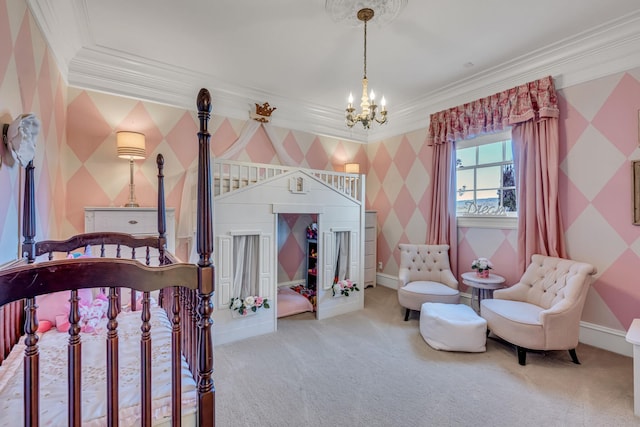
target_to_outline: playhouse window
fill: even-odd
[[[255,234],[250,234],[246,235],[235,235],[233,238],[233,287],[232,296],[238,298],[242,298],[259,295],[259,235]]]

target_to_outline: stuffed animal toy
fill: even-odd
[[[36,297],[38,323],[38,332],[44,333],[54,327],[60,332],[67,332],[70,325],[68,320],[70,308],[70,291],[61,291]],[[79,306],[87,306],[91,305],[93,298],[92,293],[90,289],[78,289]],[[91,257],[91,247],[87,246],[84,253],[71,253],[66,257],[70,259],[77,258]]]
[[[38,332],[45,332],[54,327],[60,332],[67,332],[69,327],[70,295],[70,291],[62,291],[36,297],[38,323]],[[79,305],[90,305],[92,301],[92,293],[90,289],[78,289]]]
[[[101,319],[106,317],[106,315],[108,308],[108,297],[103,293],[99,293],[90,304],[81,304],[79,308],[81,318],[80,322],[81,326],[81,331],[87,333],[96,333],[100,331],[98,327]]]

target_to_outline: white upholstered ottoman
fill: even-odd
[[[473,352],[486,352],[486,338],[487,324],[486,320],[476,314],[472,308],[464,304],[427,303],[422,304],[420,319],[420,333],[428,344],[432,347],[439,350]]]

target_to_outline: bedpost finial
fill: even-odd
[[[211,112],[211,97],[209,92],[206,88],[202,88],[199,92],[197,99],[197,105],[198,111],[203,112]]]
[[[156,161],[158,168],[162,168],[164,165],[164,158],[162,154],[160,153],[159,153],[156,158]]]

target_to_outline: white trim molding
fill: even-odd
[[[394,106],[393,119],[384,126],[368,131],[346,127],[342,119],[344,111],[337,107],[312,104],[299,99],[287,99],[277,94],[264,92],[251,87],[226,82],[214,75],[152,61],[140,56],[129,55],[98,45],[87,25],[86,0],[75,2],[57,2],[54,8],[49,0],[27,0],[32,14],[49,45],[62,77],[70,86],[165,104],[188,109],[193,109],[193,95],[201,87],[208,86],[216,100],[216,114],[228,117],[246,119],[249,115],[249,108],[255,100],[268,99],[278,107],[279,113],[271,122],[275,126],[351,141],[364,142],[375,142],[428,127],[430,114],[475,99],[481,98],[548,75],[554,77],[557,89],[573,85],[640,66],[640,12],[634,12],[579,34],[561,40],[430,92],[420,94],[415,100]],[[73,8],[73,13],[68,13],[68,8]]]

